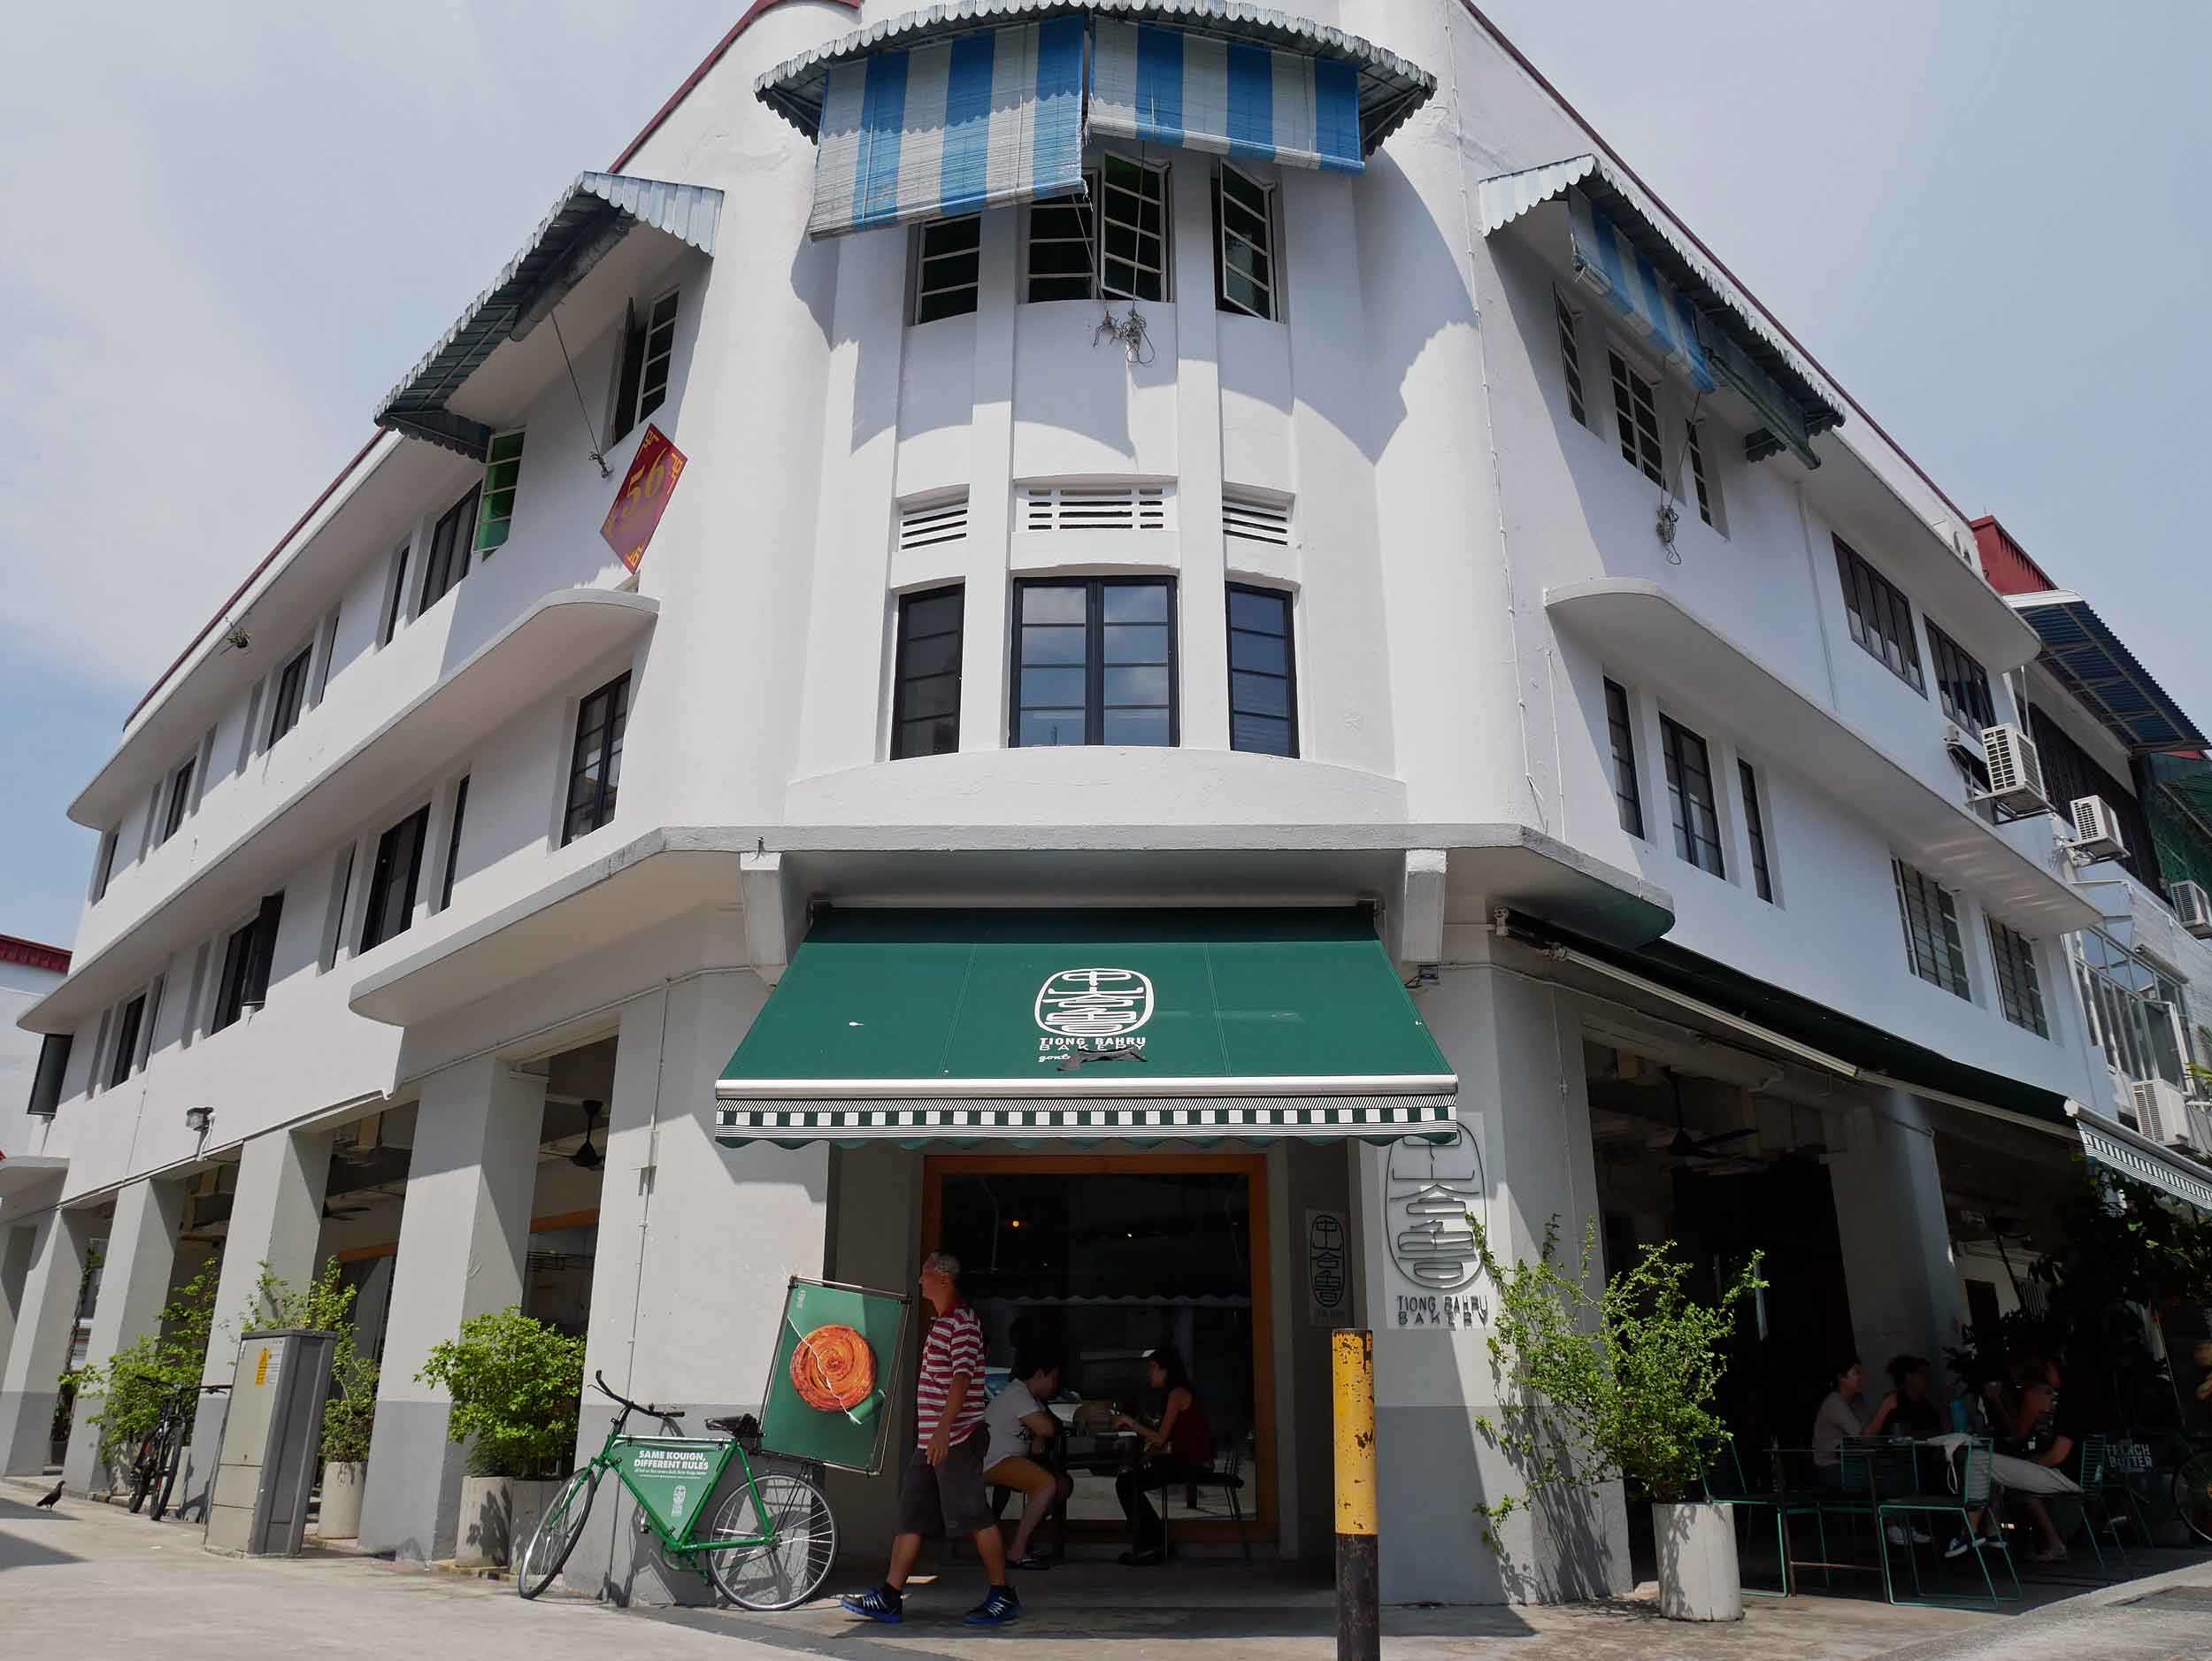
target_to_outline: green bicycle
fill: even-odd
[[[663,1421],[680,1420],[683,1412],[629,1401],[595,1373],[595,1388],[623,1408],[598,1454],[574,1474],[548,1509],[524,1555],[517,1581],[521,1597],[534,1599],[557,1578],[581,1536],[602,1473],[611,1470],[637,1501],[641,1530],[654,1534],[665,1557],[692,1573],[705,1574],[733,1603],[755,1611],[787,1610],[813,1598],[830,1572],[836,1551],[836,1526],[829,1503],[815,1483],[795,1473],[756,1473],[747,1450],[759,1451],[759,1425],[751,1414],[708,1419],[706,1428],[726,1432],[724,1440],[626,1436],[623,1430],[632,1412]],[[701,1533],[697,1526],[733,1457],[738,1460],[743,1476]]]

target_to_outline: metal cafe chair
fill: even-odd
[[[1970,1542],[1967,1555],[1975,1559],[1983,1574],[1992,1606],[2002,1599],[1986,1563],[1988,1552],[2001,1552],[2012,1580],[2015,1601],[2024,1595],[2008,1542],[2001,1534],[1986,1546],[1974,1544],[1973,1512],[1986,1511],[1991,1503],[1993,1444],[1988,1438],[1970,1438],[1963,1445],[1956,1465],[1945,1460],[1946,1475],[1955,1484],[1950,1492],[1918,1492],[1916,1445],[1905,1444],[1901,1450],[1913,1478],[1909,1487],[1881,1497],[1877,1503],[1878,1522],[1886,1526],[1894,1517],[1909,1530],[1916,1517],[1932,1515],[1955,1519]],[[1905,1548],[1913,1573],[1914,1604],[1933,1604],[1958,1600],[1929,1598],[1922,1586],[1917,1553],[1909,1543]],[[1878,1527],[1886,1593],[1893,1604],[1901,1603],[1892,1576],[1888,1547]]]
[[[1747,1482],[1735,1439],[1728,1438],[1703,1471],[1701,1479],[1708,1502],[1732,1510],[1755,1511],[1762,1507],[1772,1511],[1782,1583],[1779,1590],[1746,1586],[1742,1589],[1746,1595],[1789,1596],[1792,1591],[1790,1563],[1784,1525],[1781,1496],[1770,1490],[1763,1492],[1752,1489]]]
[[[1186,1488],[1187,1510],[1195,1511],[1198,1490],[1218,1488],[1223,1491],[1237,1527],[1243,1559],[1248,1565],[1252,1560],[1247,1517],[1240,1505],[1245,1481],[1240,1471],[1247,1433],[1233,1422],[1225,1420],[1213,1462],[1203,1473],[1194,1476],[1184,1473],[1160,1486],[1159,1495],[1163,1539],[1171,1541],[1169,1492],[1175,1487]]]
[[[2122,1516],[2116,1512],[2109,1497],[2112,1488],[2118,1486],[2129,1522],[2137,1527],[2139,1543],[2146,1542],[2131,1494],[2124,1484],[2114,1484],[2109,1468],[2109,1442],[2105,1434],[2084,1437],[2077,1480],[2082,1491],[2078,1498],[2085,1528],[2098,1561],[2101,1574],[2105,1569],[2104,1556],[2097,1535],[2100,1519],[2117,1552],[2124,1572],[2129,1568],[2129,1558],[2117,1526]],[[2057,1496],[2062,1499],[2074,1499],[2072,1496]]]

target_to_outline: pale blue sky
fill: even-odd
[[[370,408],[495,273],[576,172],[604,165],[729,25],[742,0],[517,0],[465,6],[385,0],[374,7],[118,5],[88,42],[80,15],[49,6],[14,18],[0,81],[0,196],[12,210],[0,249],[0,448],[11,464],[0,503],[0,676],[12,800],[0,830],[0,932],[71,942],[93,845],[63,814],[146,686],[366,435]],[[2212,5],[2137,0],[2105,8],[1985,0],[1705,0],[1689,8],[1611,0],[1489,0],[1489,15],[1969,513],[1994,511],[2059,581],[2086,590],[2186,709],[2212,721],[2211,589],[2202,542],[2212,508],[2203,385],[2212,370],[2212,237],[2199,205],[2212,156],[2202,113]]]

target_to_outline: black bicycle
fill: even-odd
[[[132,1494],[129,1508],[134,1514],[151,1497],[150,1519],[159,1523],[167,1513],[180,1468],[182,1450],[189,1437],[199,1394],[227,1392],[229,1385],[216,1384],[172,1390],[165,1396],[154,1430],[142,1439],[132,1465]],[[163,1382],[150,1375],[138,1374],[140,1380],[157,1385]]]

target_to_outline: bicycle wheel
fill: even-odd
[[[2177,1512],[2200,1541],[2212,1542],[2212,1449],[2196,1452],[2179,1465],[2171,1480],[2170,1494]]]
[[[132,1467],[132,1493],[128,1510],[134,1514],[139,1512],[153,1480],[155,1444],[151,1437],[141,1443]]]
[[[779,1471],[757,1476],[753,1487],[741,1487],[729,1496],[700,1540],[701,1551],[715,1585],[737,1606],[754,1611],[787,1611],[814,1597],[833,1565],[837,1540],[835,1519],[826,1499],[810,1480]],[[773,1538],[766,1542],[718,1551],[711,1545],[716,1539],[761,1540],[773,1526]]]
[[[182,1444],[180,1434],[173,1433],[165,1442],[158,1459],[154,1480],[150,1489],[151,1499],[150,1512],[151,1520],[159,1523],[167,1512],[180,1468]]]
[[[548,1587],[559,1573],[583,1532],[595,1491],[598,1469],[588,1465],[575,1473],[544,1514],[518,1565],[518,1591],[524,1599],[534,1599]]]

